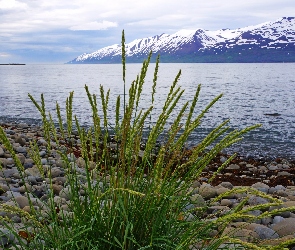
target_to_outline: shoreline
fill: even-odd
[[[282,155],[278,155],[266,154],[268,153],[261,155],[248,155],[248,154],[247,150],[243,150],[243,152],[238,152],[230,147],[226,149],[225,148],[225,152],[221,152],[218,154],[228,157],[236,153],[238,158],[239,157],[247,161],[266,162],[279,161],[283,159],[294,163],[295,165],[295,155],[290,156],[290,155],[286,156]],[[34,128],[38,127],[37,128],[41,129],[42,125],[42,120],[40,119],[23,119],[17,120],[17,118],[11,118],[1,119],[1,116],[0,118],[0,126],[14,126],[18,127],[21,124],[25,124],[30,127]],[[189,150],[195,146],[191,144],[187,148],[187,150]],[[85,128],[89,127],[90,126],[85,126]]]
[[[197,207],[205,207],[207,215],[218,218],[219,214],[228,212],[239,205],[246,194],[232,193],[224,197],[219,201],[211,204],[211,201],[219,195],[228,192],[234,188],[247,187],[260,191],[274,198],[281,199],[281,208],[295,208],[295,163],[284,159],[268,162],[248,159],[238,156],[210,183],[209,179],[226,160],[228,156],[224,154],[220,154],[211,161],[190,188],[193,193],[190,193],[192,202],[187,205],[188,210]],[[43,178],[30,156],[29,151],[30,141],[36,140],[41,158],[41,162],[45,173],[51,165],[52,187],[56,201],[64,201],[56,204],[59,211],[70,214],[72,212],[67,204],[70,202],[69,188],[63,163],[57,151],[58,146],[52,142],[52,150],[47,153],[47,143],[44,139],[42,130],[40,126],[31,126],[25,123],[15,124],[6,124],[0,123],[0,125],[4,130],[24,168],[25,178],[25,186],[22,181],[14,162],[9,153],[0,142],[0,162],[2,166],[0,173],[0,186],[3,191],[0,197],[0,204],[12,204],[12,196],[23,197],[17,199],[17,206],[26,212],[30,211],[24,187],[28,187],[35,197],[36,206],[39,206],[38,200],[46,199],[50,182],[48,176]],[[284,241],[289,237],[293,238],[295,231],[295,214],[293,210],[282,212],[268,217],[256,220],[242,219],[236,220],[226,226],[225,233],[229,232],[245,241],[257,241],[266,242],[271,245],[275,245]],[[70,162],[76,165],[76,169],[82,180],[86,181],[85,161],[74,151],[73,153],[67,152],[67,156]],[[257,206],[268,203],[268,199],[248,193],[249,198],[246,206]],[[76,133],[72,133],[71,140],[78,150],[79,140]],[[248,213],[258,216],[266,211],[256,209]],[[188,212],[187,221],[194,216]],[[67,148],[66,141],[60,145]],[[269,207],[270,212],[277,207]],[[16,217],[17,221],[21,221],[21,217]],[[7,247],[11,243],[7,239]]]
[[[250,186],[258,182],[262,182],[274,187],[278,185],[287,186],[295,186],[295,159],[288,159],[281,157],[275,157],[267,156],[260,158],[247,157],[237,153],[237,155],[217,176],[212,183],[212,185],[216,186],[225,181],[230,181],[234,186],[243,183],[244,186]],[[0,125],[14,141],[15,139],[16,147],[23,146],[28,148],[29,144],[29,141],[43,139],[42,135],[43,135],[42,127],[34,124],[20,123],[13,122],[11,123],[4,123],[0,121]],[[203,182],[207,182],[214,173],[232,154],[228,154],[220,152],[208,165],[203,172],[200,179]],[[74,130],[72,134],[77,142],[79,139],[77,133]],[[186,148],[186,154],[190,154],[191,150]],[[33,138],[30,131],[34,131],[35,135]],[[76,154],[77,159],[80,155],[78,150]],[[28,133],[31,138],[27,138]],[[64,143],[63,147],[67,147]],[[77,143],[77,147],[79,150],[79,146]],[[26,137],[26,140],[22,139]]]

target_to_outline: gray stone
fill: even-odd
[[[46,155],[46,151],[43,150],[39,152],[40,157],[45,157]]]
[[[236,170],[240,169],[240,166],[236,164],[231,164],[225,169],[232,170]]]
[[[270,217],[265,217],[267,218],[262,218],[261,221],[262,224],[267,226],[273,223],[273,219]]]
[[[195,217],[192,213],[186,213],[184,219],[186,221],[191,222],[195,221],[196,218]]]
[[[280,237],[287,235],[293,235],[295,232],[295,218],[286,218],[286,219],[273,225],[272,229],[278,233]]]
[[[68,187],[66,187],[62,189],[59,194],[60,197],[66,199],[64,200],[69,200],[71,195],[70,192],[70,188]]]
[[[206,203],[202,196],[199,194],[195,194],[191,196],[191,200],[193,203],[195,207],[202,207],[206,206]]]
[[[61,169],[57,167],[55,167],[51,169],[51,177],[54,178],[59,176],[63,174],[63,170],[62,172]]]
[[[0,157],[4,156],[4,151],[2,147],[0,145]]]
[[[268,170],[273,171],[278,170],[278,166],[272,165],[268,166],[267,165]]]
[[[208,212],[214,214],[222,215],[228,212],[231,209],[227,206],[212,206],[208,207]]]
[[[15,142],[20,144],[21,146],[25,146],[26,144],[26,140],[20,136],[18,136],[15,138]]]
[[[0,184],[0,194],[2,194],[8,191],[9,191],[9,187],[5,184]]]
[[[18,126],[19,128],[24,129],[30,128],[29,127],[27,123],[19,123]]]
[[[21,223],[21,219],[20,216],[16,215],[12,217],[11,220],[15,223]]]
[[[272,229],[265,226],[260,225],[256,227],[253,231],[257,233],[259,235],[260,239],[274,239],[279,238],[279,235]]]
[[[215,197],[217,195],[216,190],[217,189],[213,188],[210,184],[202,184],[199,189],[199,193],[203,198],[208,199]]]
[[[17,151],[15,152],[22,153],[26,154],[27,153],[27,149],[24,147],[19,146],[19,148],[18,146],[15,150]]]
[[[6,134],[10,135],[14,135],[15,133],[16,132],[10,129],[6,129],[5,132]]]
[[[254,210],[250,211],[246,214],[252,215],[256,217],[260,215],[262,212],[259,210]],[[245,218],[244,220],[247,222],[252,222],[258,224],[262,223],[261,222],[261,219],[258,219],[253,221],[253,219],[249,219]]]
[[[48,165],[48,162],[46,158],[42,158],[41,161],[42,165]]]
[[[56,177],[52,179],[52,181],[54,184],[61,185],[63,186],[66,182],[67,181],[66,177]]]
[[[22,154],[18,153],[20,154],[17,154],[18,159],[20,160],[21,164],[24,164],[26,159],[26,157]]]
[[[41,174],[39,168],[35,165],[31,168],[29,168],[25,170],[25,172],[28,176],[41,177]]]
[[[70,163],[71,162],[75,162],[76,160],[76,158],[74,154],[72,153],[70,154],[68,154],[67,157]]]
[[[222,234],[222,236],[232,236],[230,237],[241,239],[242,241],[251,242],[255,241],[260,238],[258,234],[252,230],[250,230],[242,228],[237,228],[227,227]]]
[[[227,188],[222,186],[217,186],[216,188],[216,192],[217,196],[225,193],[231,190]],[[224,198],[228,198],[230,199],[234,198],[234,194],[229,194],[225,196],[224,197]]]
[[[258,168],[261,173],[266,173],[268,170],[266,166],[259,166]]]
[[[9,169],[5,169],[3,170],[3,174],[5,178],[9,178],[13,176],[13,174],[18,173],[18,171],[16,167]]]
[[[192,210],[195,208],[194,204],[192,204],[190,203],[186,205],[183,209],[183,211],[187,211]]]
[[[220,201],[220,205],[222,206],[226,206],[231,207],[233,205],[233,201],[232,201],[229,199],[223,199]]]
[[[38,183],[35,176],[29,176],[25,178],[26,181],[32,185],[36,185]]]
[[[47,146],[48,144],[45,139],[39,139],[37,142],[38,145]]]
[[[278,172],[277,176],[290,176],[291,174],[290,173],[285,171],[280,171],[282,172]]]
[[[55,204],[59,206],[64,205],[67,203],[66,199],[59,196],[55,196],[53,199]]]
[[[192,187],[195,188],[199,188],[201,186],[200,182],[196,180],[196,181],[193,182]]]
[[[5,169],[6,167],[8,164],[8,163],[7,159],[3,158],[0,158],[0,166],[4,167]]]
[[[67,164],[62,160],[56,160],[55,164],[56,164],[57,167],[62,168]]]
[[[249,168],[253,168],[256,167],[251,164],[246,164],[246,167]]]
[[[281,216],[274,216],[273,221],[273,222],[271,223],[276,224],[285,220],[285,218]]]
[[[60,191],[64,188],[60,185],[54,184],[52,186],[53,193],[56,195],[59,195]]]
[[[0,246],[4,246],[8,245],[8,244],[13,242],[15,239],[15,237],[12,232],[11,232],[7,229],[4,228],[0,228]]]
[[[20,208],[25,208],[23,207],[28,206],[30,205],[29,202],[28,198],[24,196],[17,196],[19,197],[15,197],[15,200],[18,204]]]
[[[19,196],[23,196],[18,192],[14,192],[9,190],[9,191],[6,192],[7,197],[9,198],[13,198],[14,197],[15,198]]]
[[[227,158],[223,156],[220,157],[220,162],[223,163],[227,160]]]
[[[258,182],[254,184],[253,183],[252,187],[262,192],[267,193],[268,193],[270,187],[266,184],[261,182]]]
[[[234,186],[229,182],[223,182],[218,185],[221,186],[222,186],[229,189],[233,189]]]
[[[281,197],[287,197],[289,195],[286,191],[282,190],[279,190],[275,192],[275,194]]]
[[[260,197],[258,196],[251,196],[248,201],[248,204],[252,206],[264,204],[268,203],[268,200]]]

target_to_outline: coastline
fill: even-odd
[[[216,179],[211,184],[216,186],[225,181],[230,181],[234,185],[242,184],[246,186],[250,186],[258,182],[266,183],[271,186],[281,185],[286,186],[295,186],[295,159],[288,159],[281,157],[277,157],[267,156],[259,158],[247,157],[236,152],[237,156],[229,163],[229,165],[218,174]],[[21,138],[27,138],[27,133],[31,134],[30,131],[33,131],[37,135],[33,138],[29,138],[29,141],[35,140],[38,141],[43,134],[42,127],[40,125],[13,122],[9,123],[0,121],[0,125],[13,138],[17,137],[16,145],[21,146],[17,141],[25,141]],[[220,152],[208,165],[202,174],[201,177],[202,182],[207,182],[214,173],[232,154],[228,154]],[[78,141],[79,139],[76,132],[74,130],[72,135]],[[190,154],[191,150],[186,148],[186,154]],[[27,141],[24,145],[28,146],[28,138]],[[79,143],[75,146],[79,149]]]
[[[191,200],[198,203],[188,203],[187,210],[196,207],[205,207],[207,215],[218,218],[219,214],[226,213],[238,206],[247,194],[234,192],[211,204],[211,200],[233,189],[246,187],[254,190],[254,194],[248,194],[249,198],[246,206],[261,206],[269,201],[265,198],[254,195],[256,190],[266,194],[271,197],[281,200],[281,209],[287,208],[283,212],[264,218],[255,220],[243,219],[234,221],[227,226],[224,233],[230,233],[246,242],[259,241],[261,245],[266,244],[275,245],[283,242],[287,239],[294,237],[295,229],[295,215],[293,211],[295,207],[295,162],[291,162],[284,159],[278,159],[268,162],[262,160],[258,161],[238,156],[223,170],[217,175],[213,182],[208,182],[211,177],[226,160],[228,156],[220,153],[216,158],[207,165],[201,176],[195,180],[190,192]],[[60,147],[52,141],[50,153],[47,149],[47,143],[43,136],[43,132],[41,126],[34,126],[23,123],[0,123],[4,131],[24,168],[25,178],[25,186],[21,179],[15,163],[8,151],[0,142],[0,161],[2,168],[0,172],[0,186],[2,191],[0,197],[0,204],[12,204],[11,200],[13,196],[23,197],[16,200],[17,204],[23,211],[30,212],[30,208],[27,201],[25,187],[29,189],[36,198],[36,206],[38,205],[37,200],[47,198],[48,186],[51,182],[48,177],[43,178],[30,156],[29,151],[30,141],[36,140],[45,173],[50,167],[54,200],[63,200],[65,203],[57,204],[58,212],[62,211],[71,214],[72,212],[67,205],[70,201],[69,188],[67,181],[66,170],[58,151],[61,146],[66,151],[69,161],[76,166],[77,172],[81,177],[86,178],[85,164],[79,151],[79,138],[74,130],[70,138],[72,144],[77,151],[71,152],[67,150],[67,141],[61,142]],[[248,212],[251,215],[259,216],[264,213],[263,209]],[[11,242],[18,243],[9,239],[6,244],[9,248]],[[189,211],[187,221],[194,216]],[[273,206],[268,209],[270,213],[277,207]],[[212,236],[219,234],[215,229]],[[110,143],[110,147],[115,147],[114,143]],[[16,217],[17,221],[21,221],[20,217]]]

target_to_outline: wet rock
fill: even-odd
[[[22,147],[26,145],[26,140],[20,136],[18,136],[15,138],[15,142],[20,144]]]
[[[291,174],[289,172],[283,171],[282,172],[278,172],[277,176],[290,176]]]
[[[290,235],[295,233],[295,218],[284,218],[286,219],[282,221],[275,224],[272,228],[276,233],[280,236]]]
[[[254,184],[253,183],[252,187],[258,190],[267,194],[269,190],[270,187],[266,184],[261,182],[258,182]]]
[[[230,170],[236,170],[240,169],[240,166],[236,164],[231,164],[225,169]]]
[[[15,198],[15,200],[18,204],[20,208],[24,208],[25,206],[29,206],[29,201],[27,197],[23,196],[19,196]]]
[[[284,217],[280,216],[274,216],[272,223],[274,224],[278,224],[278,223],[283,221],[286,219]]]
[[[253,231],[257,233],[258,234],[260,239],[275,239],[279,238],[279,234],[277,234],[275,230],[272,229],[262,225],[257,225],[254,229]]]
[[[0,184],[0,194],[2,194],[8,191],[9,191],[9,187],[5,184]]]
[[[51,177],[53,178],[63,175],[63,171],[59,168],[57,167],[55,167],[51,169]]]
[[[229,227],[225,229],[222,235],[223,236],[229,236],[240,239],[240,240],[248,242],[253,242],[261,238],[260,237],[256,232],[255,232],[251,230],[240,228]]]
[[[208,199],[215,197],[217,195],[216,190],[217,189],[213,188],[210,184],[202,184],[199,189],[199,193],[203,198]]]
[[[192,198],[190,198],[195,207],[202,207],[206,206],[206,203],[203,197],[199,194],[195,194],[190,197]]]
[[[16,152],[26,154],[27,153],[27,149],[24,147],[19,146],[18,148],[17,146],[16,150],[15,148]]]
[[[251,196],[248,201],[248,204],[252,206],[263,204],[269,203],[268,202],[268,200],[264,198],[262,198],[258,196]]]
[[[229,199],[223,199],[220,201],[220,205],[222,206],[226,206],[231,207],[233,205],[233,201]]]
[[[266,167],[269,169],[267,170],[274,171],[279,169],[278,166],[272,165],[271,165]]]
[[[221,182],[219,185],[226,188],[231,189],[233,189],[234,186],[229,182]]]
[[[15,239],[15,237],[12,232],[11,232],[7,229],[4,228],[0,228],[0,246],[4,246],[8,245],[8,244],[13,242]]]
[[[60,192],[63,188],[63,186],[55,184],[53,184],[52,187],[53,192],[55,195],[59,195]]]
[[[4,155],[4,151],[2,147],[0,145],[0,157],[3,157]]]
[[[0,166],[4,167],[5,169],[7,167],[8,163],[7,159],[3,158],[0,158]]]
[[[66,187],[62,189],[59,194],[60,197],[66,199],[64,200],[69,200],[71,196],[70,189],[69,187]]]

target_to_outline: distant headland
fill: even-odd
[[[25,65],[27,64],[19,63],[9,63],[5,64],[0,64],[1,65]]]

